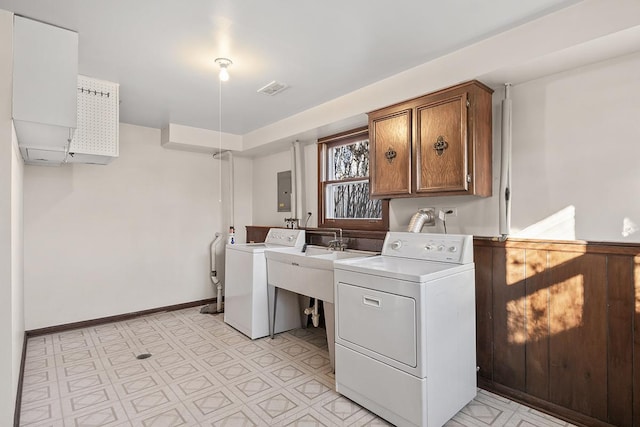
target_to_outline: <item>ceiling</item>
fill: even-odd
[[[0,8],[79,32],[79,73],[119,83],[121,103],[120,118],[122,122],[161,129],[170,123],[220,131],[219,108],[222,104],[222,132],[243,135],[483,39],[573,4],[577,0],[451,0],[445,1],[423,0],[334,0],[312,1],[288,0],[191,0],[187,2],[163,0],[0,0]],[[227,57],[233,61],[230,81],[221,84],[217,78],[216,57]],[[286,90],[275,96],[260,95],[257,90],[274,80],[287,84]]]

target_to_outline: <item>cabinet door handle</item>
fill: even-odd
[[[439,136],[438,137],[436,141],[433,145],[433,147],[436,152],[438,156],[442,156],[444,152],[448,147],[448,144],[443,135]]]
[[[387,151],[384,153],[385,157],[389,163],[392,163],[393,159],[397,156],[397,152],[391,147],[389,147]]]

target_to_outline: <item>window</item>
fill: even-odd
[[[337,227],[345,229],[368,230],[388,230],[388,200],[369,199],[369,151],[368,128],[364,127],[318,140],[318,155],[319,175],[318,202],[320,214],[319,227]]]

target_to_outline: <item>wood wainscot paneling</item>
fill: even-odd
[[[269,230],[273,227],[267,226],[246,226],[246,243],[259,243],[264,242]]]
[[[496,382],[518,390],[523,390],[525,386],[525,372],[522,368],[525,362],[525,329],[525,314],[524,303],[525,299],[524,262],[524,250],[508,250],[504,248],[495,248],[493,259],[493,271],[501,271],[505,273],[500,275],[493,274],[493,312],[494,326],[493,330],[494,340],[493,377]],[[496,328],[495,325],[505,325],[505,328]]]
[[[476,354],[480,377],[492,381],[493,377],[493,293],[492,281],[493,267],[492,263],[493,257],[493,249],[489,246],[482,246],[474,245],[474,257],[476,273]]]
[[[633,289],[633,336],[633,395],[633,426],[640,426],[640,256],[636,256],[634,259],[634,283],[635,285]]]
[[[633,397],[634,393],[633,373],[634,369],[633,365],[634,325],[636,330],[640,329],[640,324],[634,322],[634,260],[628,256],[613,255],[608,257],[607,264],[608,300],[608,318],[609,332],[607,365],[610,369],[608,379],[608,390],[611,395],[608,401],[608,411],[611,423],[615,425],[632,425],[632,414],[636,419],[636,425],[640,424],[640,413],[633,414],[624,409],[634,407]],[[640,396],[639,383],[635,388],[636,396]],[[640,405],[637,400],[634,408],[639,409]],[[636,353],[636,358],[640,359],[640,354]],[[635,287],[640,290],[640,285]]]
[[[640,244],[542,241],[512,239],[502,242],[490,239],[475,238],[477,328],[477,352],[479,384],[483,387],[529,404],[578,424],[594,425],[640,426]]]
[[[524,292],[526,296],[524,307],[526,317],[525,328],[525,340],[527,344],[525,348],[525,392],[544,400],[549,400],[549,340],[550,332],[549,309],[549,292],[544,279],[544,272],[547,267],[547,252],[533,249],[525,252],[526,259],[525,263]]]

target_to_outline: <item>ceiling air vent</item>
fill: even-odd
[[[266,95],[272,96],[277,94],[281,92],[287,88],[287,85],[276,81],[273,81],[256,91],[259,93],[262,93]]]

